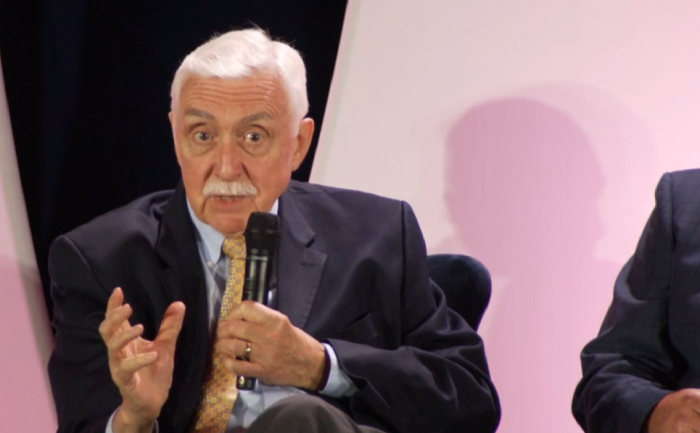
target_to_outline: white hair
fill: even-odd
[[[258,73],[271,73],[280,79],[289,98],[294,119],[299,122],[308,113],[308,99],[306,89],[306,71],[300,53],[285,43],[274,41],[261,29],[253,29],[231,31],[213,38],[196,49],[185,58],[176,72],[171,87],[171,110],[177,105],[181,89],[187,78],[192,75],[230,79],[250,77]]]

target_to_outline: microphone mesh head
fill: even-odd
[[[247,250],[255,249],[268,251],[269,255],[273,255],[276,250],[280,240],[279,219],[277,215],[263,212],[253,212],[250,216],[244,234],[246,241],[246,246]]]

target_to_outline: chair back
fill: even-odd
[[[490,274],[484,265],[476,259],[465,255],[453,254],[436,254],[428,256],[428,266],[430,278],[442,289],[446,297],[448,307],[462,316],[473,329],[477,330],[488,305],[491,294],[491,279]]]

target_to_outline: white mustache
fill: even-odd
[[[240,181],[227,182],[219,180],[208,180],[203,189],[203,194],[206,196],[228,196],[245,197],[258,195],[258,190],[252,183]]]

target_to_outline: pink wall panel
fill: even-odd
[[[46,373],[46,365],[52,343],[51,335],[33,250],[19,176],[6,101],[4,84],[0,67],[0,291],[2,298],[0,305],[0,316],[2,320],[0,328],[0,406],[0,430],[4,432],[54,432],[57,426]]]
[[[502,433],[539,432],[571,433],[580,431],[570,413],[571,396],[580,375],[578,355],[583,345],[596,334],[612,295],[613,278],[632,252],[653,203],[653,188],[664,171],[700,166],[700,30],[700,3],[689,1],[666,3],[642,0],[456,2],[448,0],[398,0],[368,1],[356,0],[349,3],[339,57],[312,180],[321,183],[364,190],[408,200],[417,212],[430,252],[458,252],[476,256],[491,270],[494,282],[493,299],[481,328],[494,380],[503,401]]]

